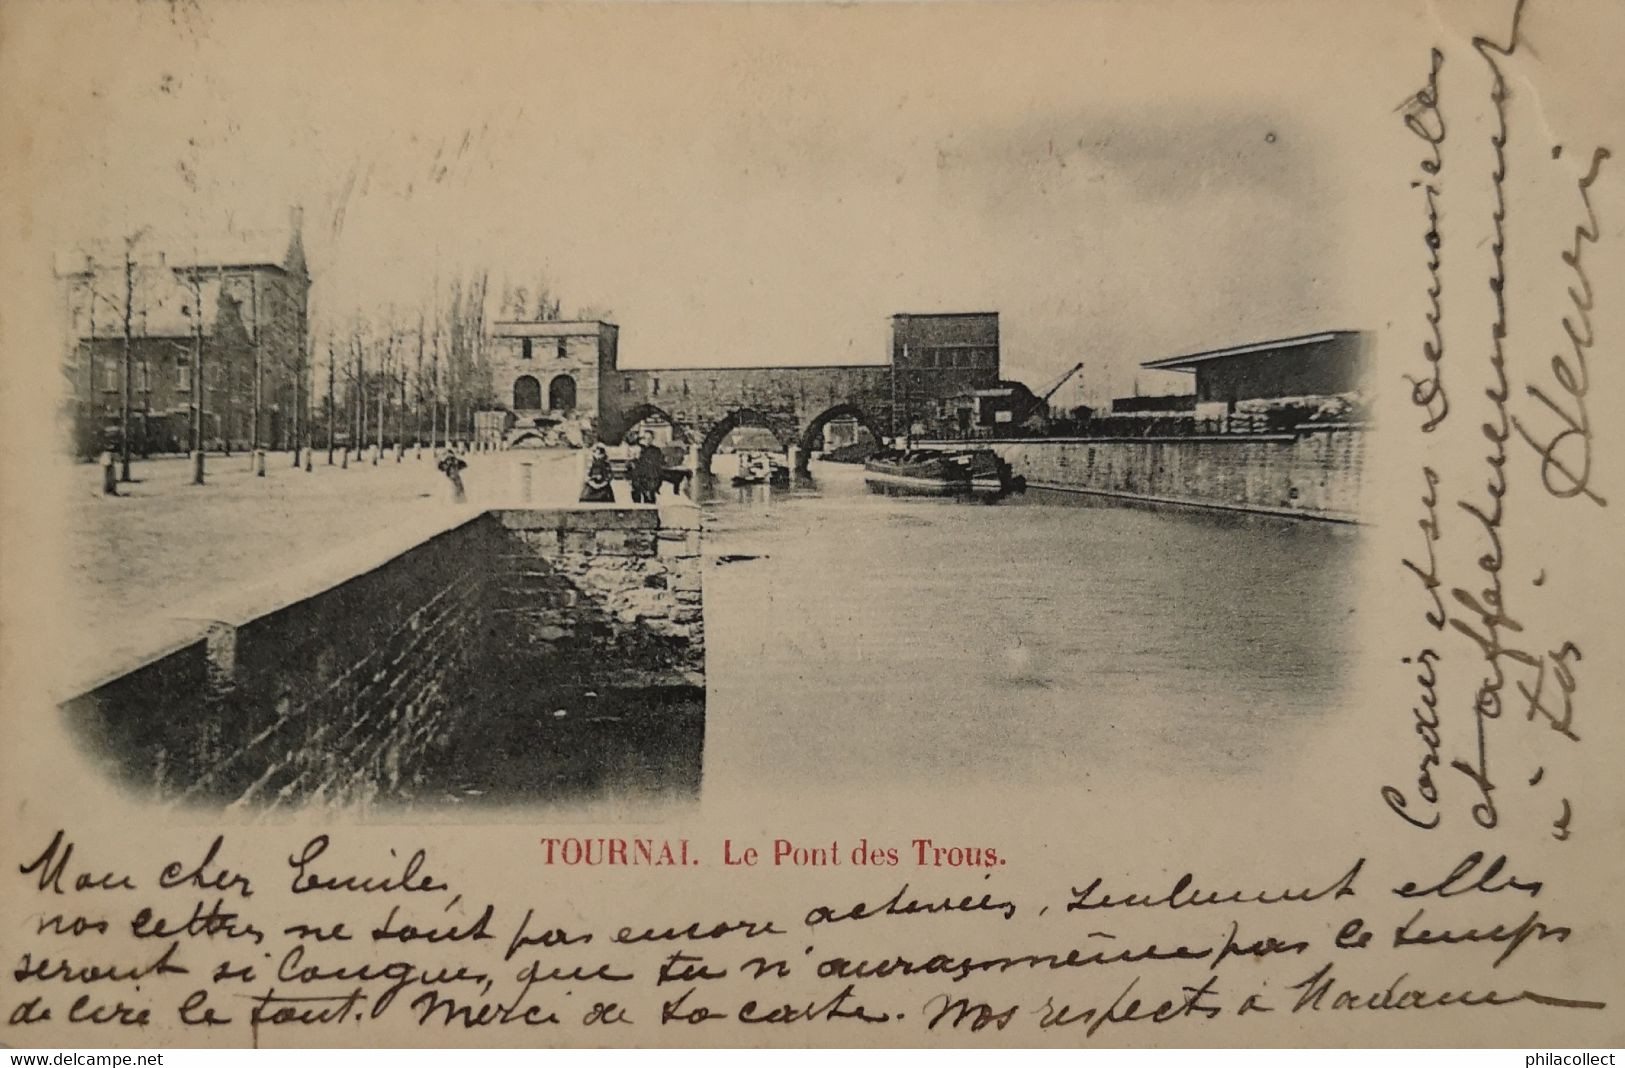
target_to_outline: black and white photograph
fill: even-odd
[[[76,221],[109,220],[55,257],[66,331],[60,441],[74,450],[73,555],[84,669],[62,706],[87,752],[130,788],[180,802],[248,807],[334,802],[427,806],[694,796],[709,782],[769,774],[785,784],[922,778],[1069,779],[1077,756],[1243,774],[1332,712],[1347,666],[1369,405],[1369,335],[1343,273],[1351,238],[1314,177],[1336,152],[1297,115],[1231,103],[1112,112],[1081,84],[1058,83],[1043,106],[1001,111],[962,97],[919,104],[908,65],[868,74],[896,105],[883,120],[818,91],[829,68],[740,54],[787,97],[737,101],[729,84],[707,81],[659,101],[609,67],[628,95],[571,92],[602,60],[559,56],[519,80],[500,62],[425,113],[401,108],[394,76],[374,99],[316,114],[325,83],[301,77],[298,97],[258,114],[238,106],[261,82],[225,62],[214,19],[282,17],[181,6],[136,14],[147,33],[196,36],[210,62],[158,72],[127,99],[176,158],[157,168],[150,138],[107,145],[147,164],[145,192],[93,178]],[[663,108],[658,143],[614,137]],[[1161,75],[1146,68],[1107,83],[1133,97]],[[521,28],[540,13],[515,9],[493,23]],[[947,93],[952,63],[924,84]]]
[[[85,924],[141,906],[194,922],[123,961],[111,940],[51,947],[35,920],[3,929],[19,948],[6,1042],[72,1044],[93,1027],[52,1001],[46,963],[105,948],[108,967],[145,964],[149,948],[232,984],[143,983],[161,1042],[277,1046],[494,1045],[1512,1045],[1618,1039],[1619,929],[1597,911],[1625,806],[1610,766],[1624,684],[1615,650],[1625,89],[1605,42],[1625,28],[1620,7],[1553,0],[737,4],[22,0],[3,5],[8,924],[79,878],[118,900]],[[263,910],[251,977],[220,961],[221,904]],[[445,977],[506,945],[494,990]],[[371,926],[371,944],[322,946],[316,931]],[[387,990],[360,962],[400,942]]]

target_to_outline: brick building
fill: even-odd
[[[127,247],[123,241],[92,243],[57,258],[69,347],[64,366],[76,449],[87,454],[118,444],[125,390],[126,346],[129,351],[131,449],[138,452],[184,450],[188,445],[196,354],[201,346],[203,365],[203,427],[207,447],[249,448],[256,441],[261,447],[290,448],[310,400],[296,384],[305,365],[309,278],[296,210],[286,232],[231,235],[211,242],[178,242],[168,247],[147,236]]]
[[[936,402],[966,390],[1000,388],[1000,346],[998,312],[965,312],[957,313],[896,314],[892,318],[891,364],[895,372],[899,403],[914,419],[930,412]]]

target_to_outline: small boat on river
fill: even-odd
[[[999,497],[1025,490],[1025,481],[1012,473],[1010,466],[991,450],[981,449],[959,451],[890,449],[874,453],[864,464],[864,479],[871,491],[891,494],[945,496],[968,495]]]
[[[756,453],[742,453],[739,457],[739,470],[732,480],[733,485],[738,486],[761,484],[777,486],[785,486],[789,484],[789,473],[788,466],[777,463],[768,454]]]

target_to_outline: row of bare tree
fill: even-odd
[[[376,315],[354,314],[345,331],[328,330],[324,346],[325,394],[314,407],[309,442],[333,456],[336,452],[411,446],[436,447],[473,438],[475,412],[499,407],[486,343],[491,320],[556,321],[563,307],[544,280],[533,288],[505,282],[494,292],[488,270],[450,281],[444,301],[437,290],[428,310],[391,307]]]

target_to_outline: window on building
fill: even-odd
[[[554,340],[553,344],[556,358],[561,359],[565,358],[567,354],[567,350],[565,340],[561,338]]]
[[[541,409],[541,386],[539,380],[529,374],[520,376],[515,380],[513,388],[513,408],[517,411],[532,411]]]
[[[522,341],[520,358],[523,360],[531,360],[533,357],[533,342],[531,338],[524,338]]]
[[[144,360],[138,364],[138,389],[143,392],[149,392],[151,388],[148,365]]]
[[[106,358],[100,365],[102,370],[102,389],[116,391],[119,386],[119,380],[118,361]]]
[[[685,398],[690,395],[690,383],[685,379],[682,384],[682,394]]]
[[[549,385],[549,408],[557,412],[572,412],[576,405],[576,384],[573,378],[567,374],[562,374],[555,377]]]
[[[184,390],[191,390],[191,368],[189,363],[183,359],[177,363],[176,372],[177,372],[176,383],[178,388]]]
[[[660,393],[660,380],[657,378],[651,378],[651,394],[657,397]]]
[[[623,393],[630,394],[633,392],[633,385],[630,378],[625,378],[623,381]]]

